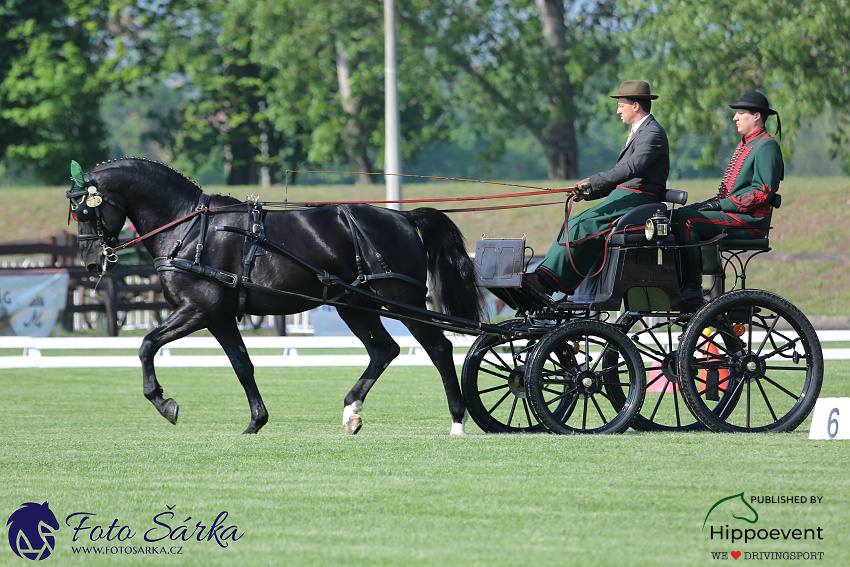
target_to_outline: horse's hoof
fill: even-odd
[[[466,436],[465,428],[463,422],[459,423],[453,423],[450,432],[450,436],[455,437],[461,437]]]
[[[343,428],[345,435],[355,435],[360,429],[362,425],[362,419],[357,415],[353,415],[344,423]]]
[[[243,434],[257,434],[258,432],[258,428],[251,426],[249,426],[244,432],[243,430]]]
[[[176,424],[178,417],[179,405],[171,397],[164,402],[161,412],[162,416],[166,418],[171,424]]]

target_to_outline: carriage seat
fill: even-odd
[[[667,202],[681,205],[686,203],[688,195],[685,191],[666,189],[661,196],[661,203],[649,203],[635,207],[623,215],[617,222],[610,240],[611,245],[617,246],[647,244],[644,232],[644,226],[647,220],[660,210],[663,214],[668,215]]]

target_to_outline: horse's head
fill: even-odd
[[[46,559],[51,553],[55,543],[53,532],[59,529],[59,524],[55,516],[48,506],[47,502],[40,504],[32,502],[28,502],[12,514],[7,522],[9,543],[13,551],[21,557],[36,560]]]
[[[78,163],[71,161],[72,186],[66,193],[70,205],[69,216],[78,222],[78,241],[83,262],[89,272],[99,275],[106,273],[118,259],[112,249],[118,244],[118,235],[123,227],[127,214],[126,209],[107,194],[106,188],[99,186],[97,181],[89,174],[84,174]]]

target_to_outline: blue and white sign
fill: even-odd
[[[34,336],[39,337],[50,335],[56,327],[65,308],[68,288],[69,274],[64,270],[33,270],[32,273],[25,274],[5,272],[0,271],[0,335]]]

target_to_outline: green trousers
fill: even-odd
[[[693,243],[707,240],[722,233],[726,233],[728,238],[736,239],[763,238],[767,236],[767,231],[770,226],[770,217],[757,217],[740,213],[729,213],[722,211],[697,211],[693,209],[677,209],[673,215],[674,231],[679,241]]]
[[[542,271],[559,285],[562,291],[570,291],[575,289],[585,277],[602,251],[608,234],[606,230],[618,218],[633,208],[640,205],[659,202],[659,195],[636,191],[617,186],[601,203],[569,219],[567,230],[552,244],[543,261],[537,269]],[[564,245],[565,238],[572,242],[604,231],[604,233],[577,244]]]

